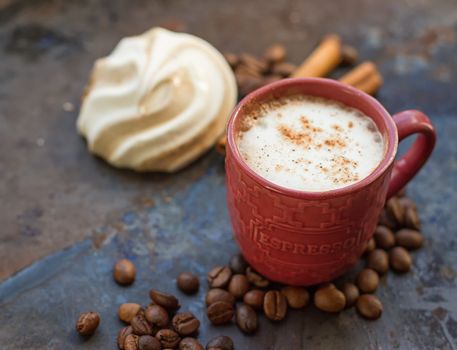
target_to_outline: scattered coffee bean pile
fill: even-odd
[[[203,345],[194,337],[198,331],[201,322],[190,312],[176,312],[180,307],[179,300],[174,296],[152,288],[149,293],[152,303],[143,309],[139,304],[131,303],[127,303],[120,305],[118,312],[119,318],[128,325],[119,331],[117,342],[119,349],[130,350],[149,350],[172,349],[178,348],[182,350],[204,350]],[[188,294],[192,294],[198,291],[199,286],[199,282],[198,278],[190,273],[184,273],[177,277],[177,284],[180,289]],[[212,340],[217,341],[218,337]],[[224,338],[227,343],[226,337]]]
[[[382,303],[374,294],[383,276],[391,269],[398,273],[408,272],[413,264],[409,251],[417,249],[423,245],[424,239],[420,231],[421,225],[415,203],[401,191],[398,195],[388,200],[381,214],[378,225],[372,238],[367,244],[364,255],[366,266],[357,275],[354,282],[346,282],[339,286],[332,283],[326,283],[309,290],[303,287],[285,286],[271,282],[248,265],[241,254],[233,255],[227,265],[214,267],[207,274],[209,288],[205,298],[208,319],[216,326],[229,323],[234,319],[237,326],[244,334],[252,334],[258,330],[258,312],[262,312],[270,320],[276,322],[283,320],[289,309],[304,309],[312,299],[317,308],[325,312],[336,313],[355,306],[358,313],[365,318],[374,320],[381,316],[383,309]],[[119,306],[118,318],[128,325],[119,331],[117,342],[120,349],[129,350],[158,350],[162,349],[203,350],[203,345],[195,338],[201,323],[191,312],[176,312],[180,307],[179,301],[175,296],[152,288],[149,293],[151,302],[146,308],[136,303],[126,303]],[[117,262],[114,267],[114,278],[120,285],[128,285],[134,283],[136,272],[134,264],[125,258]],[[87,312],[80,315],[75,328],[83,336],[91,336],[100,324],[100,316],[95,312]],[[189,272],[183,272],[177,278],[177,287],[186,294],[191,295],[198,291],[200,283],[198,277]],[[233,342],[228,336],[218,336],[207,343],[206,350],[233,350]]]
[[[408,251],[420,248],[424,240],[420,231],[420,223],[415,203],[409,198],[405,196],[405,191],[401,191],[398,196],[394,197],[387,201],[372,239],[368,242],[364,256],[367,265],[357,275],[354,283],[347,282],[338,287],[333,283],[326,283],[317,287],[314,292],[313,300],[316,307],[325,312],[336,313],[355,305],[359,314],[368,319],[376,319],[380,317],[382,312],[382,303],[374,294],[382,278],[390,268],[399,273],[404,273],[410,270],[413,261]],[[230,260],[227,266],[216,266],[208,272],[209,290],[206,295],[207,315],[210,321],[215,325],[229,323],[235,315],[235,322],[243,333],[252,333],[256,331],[258,323],[256,311],[262,311],[265,316],[272,321],[280,321],[285,318],[288,308],[297,309],[304,308],[309,302],[311,298],[310,292],[303,287],[283,286],[272,283],[255,271],[246,263],[241,255],[234,255]]]
[[[136,303],[125,303],[120,305],[118,309],[118,318],[128,325],[119,330],[117,340],[118,348],[124,350],[165,350],[169,349],[192,350],[204,350],[203,346],[195,337],[200,326],[200,321],[190,312],[176,312],[180,307],[179,300],[173,295],[154,289],[150,289],[149,294],[151,302],[148,306],[144,307]],[[114,265],[113,276],[116,282],[121,285],[130,285],[135,281],[136,269],[131,260],[121,259]],[[95,332],[100,322],[100,317],[98,313],[91,311],[80,315],[76,324],[76,330],[83,336],[90,336]],[[183,272],[177,278],[177,286],[180,290],[189,295],[194,294],[198,291],[200,283],[198,278],[190,272]],[[206,350],[234,350],[233,342],[228,336],[219,336],[210,340],[206,346]],[[247,323],[245,327],[251,327]]]
[[[151,304],[144,308],[135,303],[123,303],[118,310],[119,319],[129,325],[119,330],[117,341],[119,349],[130,350],[158,350],[162,349],[203,350],[203,346],[195,337],[200,326],[200,321],[190,312],[176,312],[180,307],[179,300],[173,295],[155,289],[151,289],[149,293]],[[183,272],[177,278],[177,287],[186,294],[195,294],[199,288],[199,279],[191,273]],[[205,349],[211,350],[233,350],[233,342],[228,336],[219,336],[209,341]],[[115,266],[116,272],[119,261]]]
[[[239,55],[232,53],[225,53],[224,57],[234,72],[238,87],[240,97],[244,96],[258,88],[281,79],[286,78],[296,71],[297,65],[286,61],[287,55],[286,48],[281,44],[277,43],[270,46],[266,49],[262,56],[258,57],[248,53],[243,53]],[[346,66],[352,66],[358,60],[358,54],[356,49],[350,46],[343,46],[341,54],[341,65]]]
[[[239,55],[231,53],[225,53],[224,56],[234,72],[236,78],[240,96],[245,96],[250,92],[264,85],[290,76],[297,66],[285,61],[286,57],[286,50],[284,46],[280,44],[275,44],[266,49],[262,57],[258,58],[248,53],[243,53]]]

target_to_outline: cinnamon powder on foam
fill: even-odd
[[[359,111],[337,102],[316,97],[296,96],[274,100],[252,106],[240,129],[238,144],[243,158],[254,170],[271,181],[286,187],[305,190],[326,190],[342,187],[355,182],[367,176],[381,160],[385,148],[380,143],[382,139],[376,125]],[[308,114],[300,113],[300,104],[308,110]],[[371,155],[362,153],[373,144]],[[360,166],[360,161],[367,157],[372,157],[367,160]],[[372,162],[367,172],[366,162]],[[256,132],[255,138],[250,137]],[[298,156],[291,156],[294,152]],[[359,135],[360,141],[355,137]]]
[[[302,130],[297,131],[285,125],[279,125],[277,128],[282,137],[291,142],[301,147],[310,148],[319,148],[326,147],[330,150],[336,148],[343,148],[348,145],[341,134],[344,129],[338,125],[332,125],[332,127],[335,131],[335,136],[331,138],[327,138],[322,142],[316,142],[319,133],[323,133],[323,129],[312,124],[306,116],[301,116],[300,119],[302,126]],[[358,175],[354,174],[353,170],[357,167],[357,162],[350,160],[343,156],[337,156],[332,159],[332,165],[329,167],[325,167],[319,164],[319,168],[322,173],[328,174],[332,171],[334,183],[347,183],[359,180]],[[302,162],[305,160],[299,158],[298,161]]]

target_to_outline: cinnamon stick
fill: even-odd
[[[217,140],[215,147],[216,150],[219,154],[224,155],[226,154],[226,135],[225,135],[221,137]]]
[[[342,46],[340,37],[334,34],[325,36],[319,45],[304,61],[293,73],[291,77],[295,78],[300,77],[321,77],[325,76],[338,66],[341,62],[342,58]]]
[[[342,82],[348,84],[357,88],[367,93],[372,95],[377,92],[377,91],[383,83],[383,79],[376,66],[373,62],[368,61],[362,63],[350,71],[339,79]]]

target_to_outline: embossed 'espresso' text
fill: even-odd
[[[258,243],[267,248],[277,250],[288,253],[303,255],[321,255],[334,254],[342,251],[351,249],[355,245],[356,241],[355,237],[351,237],[341,241],[330,244],[309,244],[292,242],[280,239],[275,237],[271,237],[263,232],[257,232],[256,239]]]

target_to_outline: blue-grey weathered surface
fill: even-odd
[[[140,175],[111,168],[88,154],[74,127],[79,98],[94,59],[108,53],[121,37],[142,32],[151,26],[165,24],[202,36],[224,51],[261,53],[273,41],[283,42],[289,50],[291,61],[299,62],[324,33],[339,32],[347,42],[359,48],[361,56],[377,61],[386,81],[378,97],[391,112],[413,107],[424,110],[438,127],[438,147],[431,161],[410,186],[410,195],[418,201],[427,240],[426,247],[414,255],[414,270],[405,276],[389,275],[377,292],[384,303],[384,316],[374,323],[362,320],[351,310],[336,316],[320,313],[312,307],[289,314],[286,321],[274,325],[262,318],[259,333],[252,337],[242,336],[235,326],[213,328],[203,316],[200,339],[206,342],[211,335],[223,333],[233,336],[239,349],[379,349],[453,349],[457,348],[457,246],[455,209],[457,205],[457,98],[455,86],[457,79],[457,4],[453,0],[312,2],[296,1],[131,1],[0,0],[0,195],[0,279],[0,349],[111,349],[120,323],[116,316],[117,305],[125,301],[148,302],[147,292],[152,286],[175,292],[174,279],[183,268],[199,272],[203,283],[206,270],[214,264],[224,263],[235,248],[225,205],[223,160],[213,151],[188,169],[174,175]],[[120,288],[111,279],[111,266],[116,259],[126,256],[134,260],[139,269],[137,282],[131,288]],[[73,331],[76,316],[87,309],[97,309],[102,315],[102,323],[96,335],[84,343]],[[196,297],[182,297],[183,308],[202,316],[204,287]],[[36,260],[65,247],[70,247],[41,260],[8,278],[11,274]]]

